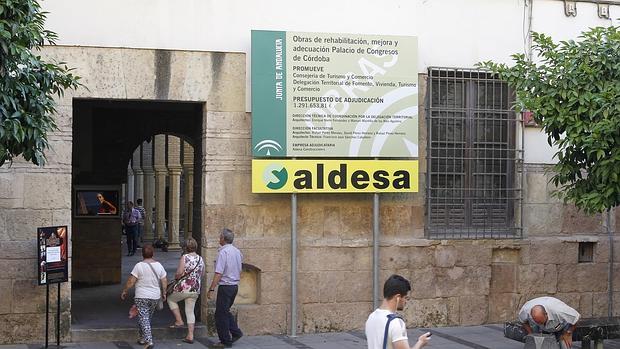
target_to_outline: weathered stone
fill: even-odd
[[[282,251],[281,250],[250,248],[244,248],[242,252],[244,256],[244,262],[249,263],[259,268],[264,272],[275,271],[281,271],[281,255]]]
[[[449,246],[437,246],[435,249],[435,261],[434,265],[438,267],[447,268],[453,267],[456,263],[457,260],[456,247],[447,245]]]
[[[37,263],[36,259],[27,259],[23,259],[9,260],[2,260],[2,273],[0,273],[0,279],[36,279],[37,277],[35,273],[37,269],[36,264]],[[32,252],[31,255],[35,255]]]
[[[593,317],[593,298],[592,293],[582,293],[581,295],[580,293],[579,304],[578,302],[579,307],[577,308],[576,308],[583,318],[592,317]]]
[[[483,324],[487,322],[488,314],[488,305],[489,299],[485,296],[466,296],[462,297],[459,297],[460,311],[460,316],[459,325],[464,326],[474,325],[478,325]]]
[[[603,224],[604,220],[601,215],[586,215],[585,213],[578,211],[576,207],[572,205],[563,205],[562,216],[562,233],[575,234],[575,233],[580,234],[596,232],[604,232],[604,228]]]
[[[38,286],[36,280],[33,279],[29,280],[15,280],[13,286],[13,295],[14,299],[13,304],[13,313],[40,313],[45,312],[45,287]]]
[[[239,328],[243,329],[245,335],[281,334],[285,334],[288,329],[286,324],[290,323],[287,320],[287,305],[283,304],[276,304],[272,305],[241,305],[237,306]]]
[[[492,248],[492,259],[493,263],[506,263],[515,264],[519,262],[520,258],[520,247],[516,246],[515,247],[505,248],[507,247],[501,248]]]
[[[437,297],[437,290],[436,280],[434,272],[434,268],[429,266],[430,267],[415,269],[411,270],[411,278],[412,288],[411,297],[414,299],[424,299],[433,298]]]
[[[457,266],[466,266],[489,265],[491,262],[491,253],[492,251],[489,245],[481,241],[474,240],[463,243],[459,243],[455,245],[457,258],[456,263]]]
[[[309,303],[316,303],[320,302],[321,298],[320,292],[317,292],[317,286],[321,278],[321,272],[308,272],[306,273],[298,273],[298,300],[300,304]],[[280,286],[283,287],[287,286]]]
[[[488,305],[489,309],[488,322],[493,323],[499,323],[505,321],[515,320],[521,305],[524,301],[520,302],[521,297],[517,294],[513,293],[492,293],[489,297],[489,303]]]
[[[403,312],[407,323],[407,327],[422,327],[449,326],[458,323],[460,315],[459,313],[458,298],[435,298],[433,299],[429,299],[413,300],[409,302]]]
[[[410,232],[412,225],[412,213],[410,205],[382,205],[380,208],[380,214],[382,218],[380,223],[380,230],[383,236],[402,236]]]
[[[4,315],[0,315],[0,344],[23,343],[25,338],[29,341],[36,341],[44,339],[45,329],[45,314],[8,314]]]
[[[320,332],[347,331],[360,328],[360,323],[358,319],[365,319],[372,310],[372,304],[368,302],[363,303],[328,303],[306,304],[302,305],[302,309],[301,319],[303,332],[309,333]]]
[[[71,172],[65,174],[43,173],[28,173],[24,175],[24,206],[33,209],[41,209],[48,210],[52,208],[57,209],[65,209],[70,210],[71,206],[71,192],[66,189],[71,187]]]
[[[434,258],[434,254],[432,250],[428,248],[422,247],[411,247],[408,252],[410,268],[424,268],[433,264]]]
[[[547,236],[551,234],[557,233],[560,231],[562,224],[562,205],[558,204],[523,204],[523,219],[526,223],[523,228],[525,236],[529,237],[540,236]]]
[[[23,174],[9,173],[0,173],[0,208],[4,209],[7,208],[19,208],[23,207],[24,195],[24,178]]]
[[[402,269],[411,267],[415,267],[410,265],[409,248],[405,248],[396,246],[388,246],[380,249],[380,256],[379,261],[381,268],[394,269]]]
[[[524,202],[530,204],[545,204],[550,202],[549,191],[549,180],[548,176],[544,173],[536,172],[526,172],[525,177],[526,184],[525,189],[525,193]]]
[[[12,241],[0,241],[0,260],[5,259],[21,259],[25,256],[33,253],[37,248],[37,242],[35,238],[30,240]]]
[[[592,317],[601,317],[608,316],[608,307],[609,303],[608,292],[593,292],[592,295],[593,304],[592,311]]]
[[[366,302],[372,299],[372,277],[370,272],[325,271],[321,273],[318,285],[315,286],[315,292],[320,292],[320,300],[322,303],[355,302]]]
[[[303,248],[298,251],[298,265],[301,271],[327,271],[331,270],[335,271],[340,270],[350,270],[355,260],[354,261],[355,254],[353,248]]]
[[[558,279],[558,274],[556,264],[550,264],[545,265],[537,264],[530,264],[528,265],[522,265],[518,266],[518,273],[517,277],[518,283],[518,292],[525,295],[535,293],[552,294],[557,291]]]
[[[581,298],[579,293],[561,293],[559,292],[554,295],[554,297],[559,299],[565,303],[569,306],[579,311],[580,299]]]
[[[434,269],[436,284],[435,282],[436,295],[439,297],[452,297],[468,295],[488,295],[489,291],[491,274],[491,269],[488,265],[487,267],[468,267],[438,268]]]
[[[0,299],[0,315],[5,314],[9,314],[12,312],[13,300],[13,284],[12,280],[0,280],[0,295],[4,295]]]
[[[491,267],[491,281],[490,292],[495,293],[512,293],[516,292],[517,268],[516,264],[493,264]]]
[[[600,292],[607,289],[608,279],[606,264],[592,263],[580,263],[573,265],[562,265],[558,267],[558,292]]]
[[[290,303],[290,273],[284,272],[263,272],[261,275],[260,285],[261,285],[260,293],[261,305],[264,300],[265,304],[275,304]],[[318,291],[316,287],[314,291]]]
[[[571,264],[577,261],[578,244],[558,241],[558,239],[537,239],[535,240],[530,240],[529,256],[528,264]]]

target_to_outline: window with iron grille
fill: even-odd
[[[518,127],[521,120],[511,108],[513,103],[513,94],[506,83],[497,79],[487,71],[445,68],[429,68],[427,91],[427,110],[426,114],[427,130],[427,234],[429,238],[449,239],[515,238],[521,236],[521,224],[518,218],[522,200],[521,180],[517,173],[522,153],[516,146],[523,143],[516,140]]]

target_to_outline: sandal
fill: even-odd
[[[179,325],[178,325],[175,323],[172,324],[168,326],[170,327],[168,328],[173,329],[180,328],[184,328],[184,325],[186,324],[183,323]]]
[[[194,340],[190,340],[190,339],[185,338],[181,341],[189,344],[193,344],[194,342]]]

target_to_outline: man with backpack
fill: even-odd
[[[146,216],[145,209],[142,205],[143,201],[142,199],[137,199],[136,202],[137,206],[134,208],[140,213],[140,217],[137,228],[137,235],[136,239],[137,243],[137,248],[140,248],[142,241],[144,230],[145,220]]]
[[[399,275],[392,275],[386,280],[383,291],[384,299],[380,307],[370,314],[365,326],[365,331],[367,339],[368,349],[419,349],[427,345],[430,339],[431,333],[427,332],[419,337],[417,343],[412,347],[409,346],[406,327],[404,320],[395,312],[403,310],[409,298],[408,294],[411,290],[411,286],[408,280]]]
[[[128,201],[127,204],[126,209],[123,213],[122,220],[126,234],[128,252],[127,256],[131,256],[134,255],[137,248],[137,240],[138,224],[140,220],[140,212],[134,208],[134,205],[132,201]]]

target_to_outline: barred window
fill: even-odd
[[[512,109],[513,94],[506,83],[497,79],[488,71],[444,68],[429,68],[427,96],[427,133],[427,234],[429,238],[450,239],[513,238],[521,236],[520,222],[516,219],[522,196],[520,179],[517,175],[517,167],[520,163],[521,151],[517,149],[517,126],[521,121]]]

